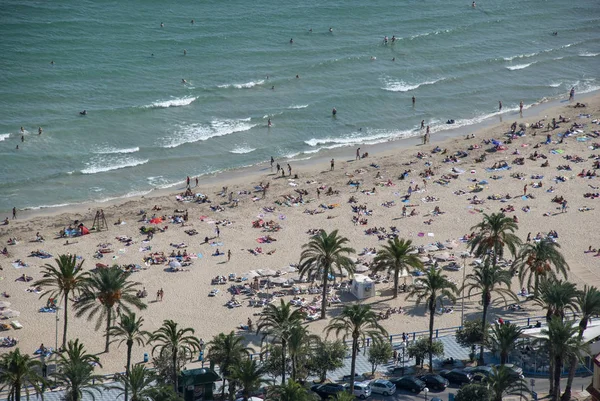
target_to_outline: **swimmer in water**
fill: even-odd
[[[271,90],[275,90],[275,86],[272,86]]]
[[[476,4],[474,0],[472,3],[472,8],[475,8],[476,6]]]
[[[377,60],[376,59],[376,57],[372,56],[371,56],[370,60],[373,61]]]
[[[385,36],[384,39],[384,44],[387,44],[388,42],[388,36]]]
[[[87,111],[85,110],[84,110],[80,112],[80,115],[87,115]]]
[[[296,75],[297,80],[299,77],[299,75]]]
[[[182,84],[187,84],[187,81],[184,79],[182,79]]]
[[[391,39],[391,40],[393,44],[396,40],[395,35],[393,35]]]
[[[38,135],[41,135],[43,131],[43,130],[40,126],[38,129]]]
[[[54,65],[55,64],[53,60],[49,63],[52,65]]]
[[[294,42],[292,37],[290,40],[290,44],[293,44]]]
[[[333,31],[332,27],[330,27],[329,30],[330,33],[334,32]]]
[[[24,129],[21,125],[20,132],[23,133],[24,133]]]
[[[162,21],[160,24],[161,29],[162,28],[164,27],[164,23]]]
[[[309,33],[312,33],[313,29],[312,31],[312,28],[309,28],[308,32],[309,30]]]
[[[194,24],[195,22],[193,18],[191,21],[191,24]]]
[[[394,58],[396,57],[392,58],[392,62],[393,61],[397,60]]]
[[[334,117],[337,113],[337,111],[335,107],[332,109],[332,114]]]
[[[268,127],[271,127],[272,125],[271,119],[269,117],[268,122]]]
[[[183,51],[184,56],[185,55],[187,55],[187,51],[185,48]]]

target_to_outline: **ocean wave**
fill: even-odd
[[[12,135],[9,133],[7,134],[0,134],[0,142],[4,141],[10,137]]]
[[[443,30],[439,30],[428,32],[417,34],[411,35],[409,38],[409,40],[413,40],[422,37],[426,37],[432,35],[437,35],[445,33],[449,33],[453,31],[453,29],[447,29]]]
[[[237,147],[234,149],[229,151],[230,153],[237,154],[243,154],[250,153],[256,150],[255,148],[246,147],[240,146],[242,147]]]
[[[395,131],[381,130],[368,131],[366,136],[360,136],[356,133],[346,137],[332,138],[334,137],[324,138],[315,138],[305,141],[305,144],[312,147],[319,147],[319,149],[315,151],[308,151],[304,153],[314,153],[317,151],[325,149],[332,149],[340,147],[358,145],[372,145],[389,141],[395,139],[412,137],[418,135],[418,131],[414,130]]]
[[[148,105],[142,107],[144,108],[162,108],[177,107],[186,106],[190,104],[195,101],[198,97],[185,97],[181,98],[176,98],[168,100],[162,101],[157,101]]]
[[[559,83],[553,82],[548,85],[551,87],[556,88],[561,86],[562,84],[562,82],[557,82]]]
[[[305,105],[293,105],[288,107],[288,109],[303,109],[308,107],[309,105],[307,104]]]
[[[511,66],[507,66],[506,68],[512,71],[517,70],[524,69],[534,64],[535,64],[535,62],[531,62],[533,63],[522,64]]]
[[[184,126],[180,126],[173,136],[167,139],[167,143],[161,145],[165,148],[174,148],[184,144],[207,140],[211,138],[227,135],[238,132],[248,131],[258,124],[250,124],[251,118],[232,120],[213,120],[210,125],[202,124],[192,124]]]
[[[96,203],[102,203],[111,201],[116,200],[129,198],[136,197],[141,197],[146,195],[152,192],[152,189],[148,190],[140,191],[132,191],[127,193],[127,194],[119,196],[109,197],[93,201]]]
[[[88,167],[80,171],[83,174],[93,174],[105,172],[131,167],[133,167],[145,164],[149,162],[148,158],[144,160],[130,159],[125,159],[127,160],[122,160],[115,163],[107,165],[105,160],[100,161],[97,163],[88,163]]]
[[[600,53],[595,53],[587,52],[583,52],[585,53],[580,53],[579,56],[584,57],[595,57],[599,55],[600,55]]]
[[[502,58],[506,61],[511,61],[518,58],[529,58],[537,55],[540,53],[533,52],[535,53],[524,54],[508,57],[506,57]]]
[[[436,83],[444,80],[446,78],[441,78],[431,81],[426,81],[421,83],[415,84],[410,84],[403,81],[397,81],[389,79],[384,79],[383,82],[385,86],[381,89],[389,91],[398,92],[406,92],[417,89],[422,86],[428,85],[432,85]]]
[[[141,149],[138,147],[131,148],[117,149],[119,148],[105,147],[107,148],[102,148],[94,152],[94,153],[99,154],[121,154],[134,153],[139,151]]]
[[[255,86],[264,84],[265,80],[260,80],[258,81],[251,81],[246,83],[238,84],[228,84],[218,85],[218,88],[228,88],[232,87],[238,89],[247,89],[255,87]]]

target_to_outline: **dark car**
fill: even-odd
[[[449,384],[449,380],[442,377],[442,376],[435,374],[425,374],[427,375],[420,376],[419,379],[424,382],[428,387],[428,388],[440,391],[443,391]]]
[[[463,369],[463,371],[473,376],[473,380],[479,382],[486,378],[490,377],[494,374],[493,369],[492,367],[486,366],[477,366],[475,367],[467,367]]]
[[[422,391],[426,387],[426,383],[414,376],[402,376],[404,377],[389,379],[398,389],[402,389],[410,391],[414,393],[418,393]]]
[[[344,386],[342,384],[332,383],[324,383],[326,384],[315,385],[311,387],[311,390],[317,394],[323,399],[327,399],[331,396],[334,396],[341,392],[346,391]]]
[[[450,384],[455,384],[459,386],[472,383],[473,379],[473,375],[464,371],[460,369],[454,369],[449,371],[447,370],[443,370],[439,372],[439,375],[448,380]]]
[[[523,369],[513,364],[504,364],[506,365],[495,365],[497,369],[499,369],[503,366],[508,369],[508,371],[510,375],[513,379],[522,379],[524,378],[523,373]]]

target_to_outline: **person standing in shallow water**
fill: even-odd
[[[502,103],[502,101],[500,101],[498,102],[499,106],[499,111],[501,111],[503,106]]]

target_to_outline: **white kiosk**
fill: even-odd
[[[376,294],[375,287],[375,283],[368,276],[359,274],[355,274],[352,280],[350,287],[350,291],[356,298],[360,300],[375,296]]]

